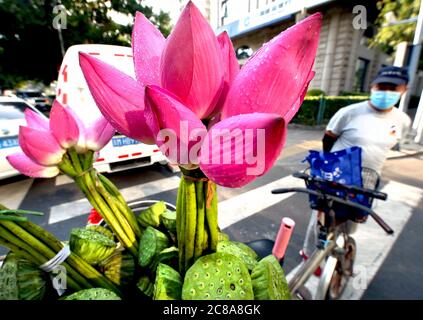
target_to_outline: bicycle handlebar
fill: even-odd
[[[369,189],[355,186],[346,185],[336,182],[325,180],[321,178],[312,176],[301,172],[297,172],[293,174],[294,177],[302,179],[306,181],[323,183],[333,188],[340,190],[344,190],[352,193],[359,194],[378,199],[386,201],[388,195],[385,193]]]
[[[390,235],[394,233],[394,230],[377,214],[371,209],[357,203],[351,202],[335,196],[323,193],[305,188],[282,188],[278,189],[272,190],[272,194],[279,194],[293,192],[298,192],[310,194],[319,197],[324,197],[327,199],[352,207],[365,211],[373,218],[386,233]],[[326,180],[321,180],[324,181]]]

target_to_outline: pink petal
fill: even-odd
[[[24,113],[25,113],[25,117],[28,127],[35,129],[47,131],[49,130],[49,123],[48,119],[42,116],[29,108],[27,108]]]
[[[210,129],[201,148],[200,161],[200,167],[207,177],[222,186],[234,188],[243,186],[269,171],[272,166],[277,159],[285,143],[286,137],[286,127],[284,119],[279,115],[275,114],[261,113],[251,113],[232,117],[219,122]]]
[[[231,86],[222,113],[222,119],[235,115],[256,112],[275,113],[284,116],[297,101],[306,86],[314,62],[317,49],[322,21],[321,13],[317,13],[286,30],[266,44],[245,64]]]
[[[132,46],[134,59],[134,63],[137,80],[140,84],[147,85],[151,84],[160,85],[159,69],[160,67],[160,59],[165,43],[165,38],[157,28],[141,13],[137,11],[132,34]]]
[[[217,39],[223,56],[224,74],[224,81],[231,84],[234,79],[239,72],[240,68],[231,39],[226,31],[225,31],[218,35]]]
[[[213,113],[214,114],[218,114],[222,109],[228,92],[231,84],[238,73],[240,69],[233,45],[226,31],[223,31],[217,38],[222,52],[224,69],[224,85],[220,96],[219,101]]]
[[[106,145],[107,145],[114,135],[116,131],[105,118],[102,117],[98,119],[91,125],[86,129],[86,147],[91,150],[95,151],[99,151]]]
[[[23,153],[19,152],[6,157],[12,167],[13,167],[21,173],[27,176],[35,178],[49,178],[57,176],[59,173],[59,169],[55,166],[46,167],[48,166],[42,166],[34,162]]]
[[[303,102],[308,89],[308,87],[311,81],[314,77],[315,73],[314,71],[311,71],[307,80],[304,88],[302,93],[300,95],[297,100],[294,104],[287,112],[284,116],[286,123],[289,123],[296,114],[301,106]]]
[[[144,107],[144,87],[129,76],[104,62],[89,55],[81,52],[80,55],[80,65],[93,97],[102,114],[118,132],[145,143],[153,143],[154,139],[149,129],[145,124],[145,119],[142,112],[133,112],[136,111],[143,111]],[[131,123],[128,123],[128,118],[132,119]]]
[[[79,137],[79,130],[78,125],[72,113],[70,113],[68,108],[63,107],[57,100],[54,100],[52,108],[50,114],[50,129],[53,135],[57,140],[62,147],[66,149],[74,146],[77,144]]]
[[[162,87],[175,94],[181,99],[182,103],[192,110],[200,119],[205,119],[209,117],[213,111],[218,101],[222,89],[224,72],[223,71],[222,56],[218,42],[211,27],[195,5],[190,1],[185,8],[167,41],[161,60],[161,79]]]
[[[201,144],[199,142],[206,134],[206,128],[194,113],[177,100],[172,94],[157,86],[146,86],[146,104],[145,115],[148,123],[153,132],[156,137],[156,142],[162,151],[172,162],[180,164],[198,163],[197,157]]]
[[[65,153],[65,151],[50,132],[38,130],[23,126],[20,126],[19,135],[19,142],[20,146],[25,154],[32,160],[38,164],[46,166],[55,165],[61,162],[63,154]]]

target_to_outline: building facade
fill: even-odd
[[[322,12],[324,16],[319,45],[314,68],[316,75],[310,85],[309,89],[320,89],[330,95],[336,95],[347,92],[368,92],[371,81],[375,76],[380,67],[393,64],[388,60],[388,56],[376,48],[370,48],[368,44],[368,38],[373,36],[372,20],[377,16],[377,11],[374,5],[376,1],[360,1],[324,0],[212,0],[211,13],[209,17],[211,23],[217,33],[225,30],[229,33],[241,64],[255,51],[272,38],[308,15],[317,12]]]

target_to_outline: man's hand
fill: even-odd
[[[326,152],[330,152],[333,146],[338,138],[338,136],[331,131],[326,131],[322,140],[323,146],[323,151]]]

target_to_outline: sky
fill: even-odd
[[[173,24],[175,24],[180,14],[180,6],[181,4],[179,0],[142,0],[143,4],[153,7],[153,11],[158,14],[161,10],[165,12],[168,12],[171,18]]]

